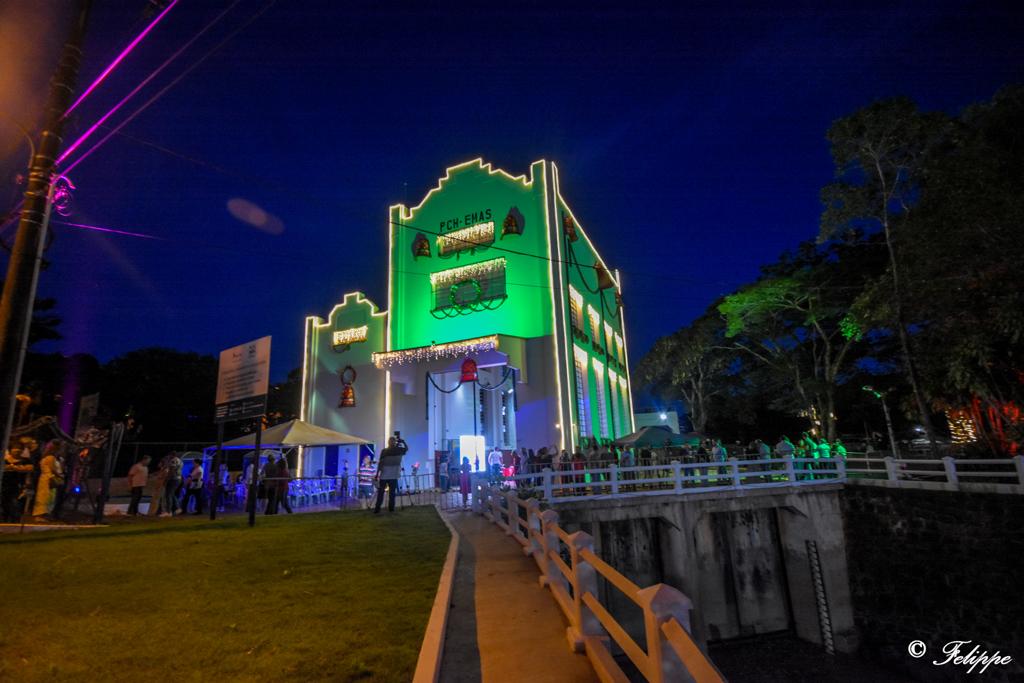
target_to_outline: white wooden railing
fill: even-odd
[[[725,680],[690,636],[691,600],[674,588],[662,583],[642,589],[595,554],[593,538],[585,532],[568,533],[558,525],[558,513],[552,509],[541,512],[538,499],[521,500],[515,491],[504,491],[480,481],[473,493],[474,510],[486,516],[521,544],[525,553],[535,559],[541,572],[540,585],[547,586],[570,624],[567,633],[573,651],[586,653],[601,681],[608,683],[627,683],[629,679],[612,655],[610,644],[612,639],[647,681],[658,683],[680,682],[715,683]],[[632,601],[642,610],[645,634],[643,646],[636,642],[600,601],[598,585],[599,576]],[[568,563],[563,557],[563,546],[568,554]]]
[[[726,461],[687,463],[676,462],[632,467],[620,467],[613,464],[606,467],[577,470],[564,469],[556,471],[546,468],[539,473],[502,478],[502,483],[510,487],[536,489],[547,502],[555,503],[575,500],[634,495],[671,495],[790,486],[794,485],[809,486],[840,482],[846,479],[845,460],[838,458],[775,458],[744,460],[730,458]]]
[[[898,488],[916,488],[1024,494],[1024,456],[1019,455],[1012,458],[992,459],[958,459],[951,457],[936,459],[912,459],[848,457],[846,467],[848,483],[877,484]]]
[[[1024,493],[1024,456],[999,459],[905,459],[870,457],[852,454],[848,457],[737,459],[692,463],[673,462],[632,467],[621,467],[614,464],[594,468],[553,470],[549,468],[534,473],[502,478],[501,483],[508,487],[533,490],[549,503],[613,497],[692,494],[796,486],[814,486],[837,483],[876,484],[899,488],[924,488],[1005,493]]]

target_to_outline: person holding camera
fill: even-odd
[[[388,506],[389,513],[395,510],[395,503],[398,481],[401,471],[403,457],[408,450],[407,444],[400,436],[400,432],[396,431],[394,436],[389,438],[388,447],[382,450],[380,455],[376,477],[378,481],[377,495],[374,513],[379,513],[383,502],[385,486],[389,489]]]

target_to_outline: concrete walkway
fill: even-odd
[[[558,606],[548,590],[540,587],[536,562],[522,553],[521,545],[483,517],[467,512],[446,513],[461,538],[440,677],[441,683],[505,683],[511,681],[530,681],[536,683],[588,683],[598,680],[586,656],[571,652],[565,634],[566,624]]]

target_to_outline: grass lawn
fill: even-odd
[[[206,518],[140,519],[103,529],[0,536],[0,681],[70,680],[83,681],[280,681],[410,681],[451,536],[433,508],[419,507],[377,516],[364,512],[332,512],[260,517],[252,530],[242,515],[211,522]]]

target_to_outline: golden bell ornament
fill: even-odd
[[[431,253],[430,242],[423,233],[418,233],[414,239],[412,245],[412,252],[415,260],[420,257],[431,258]]]

